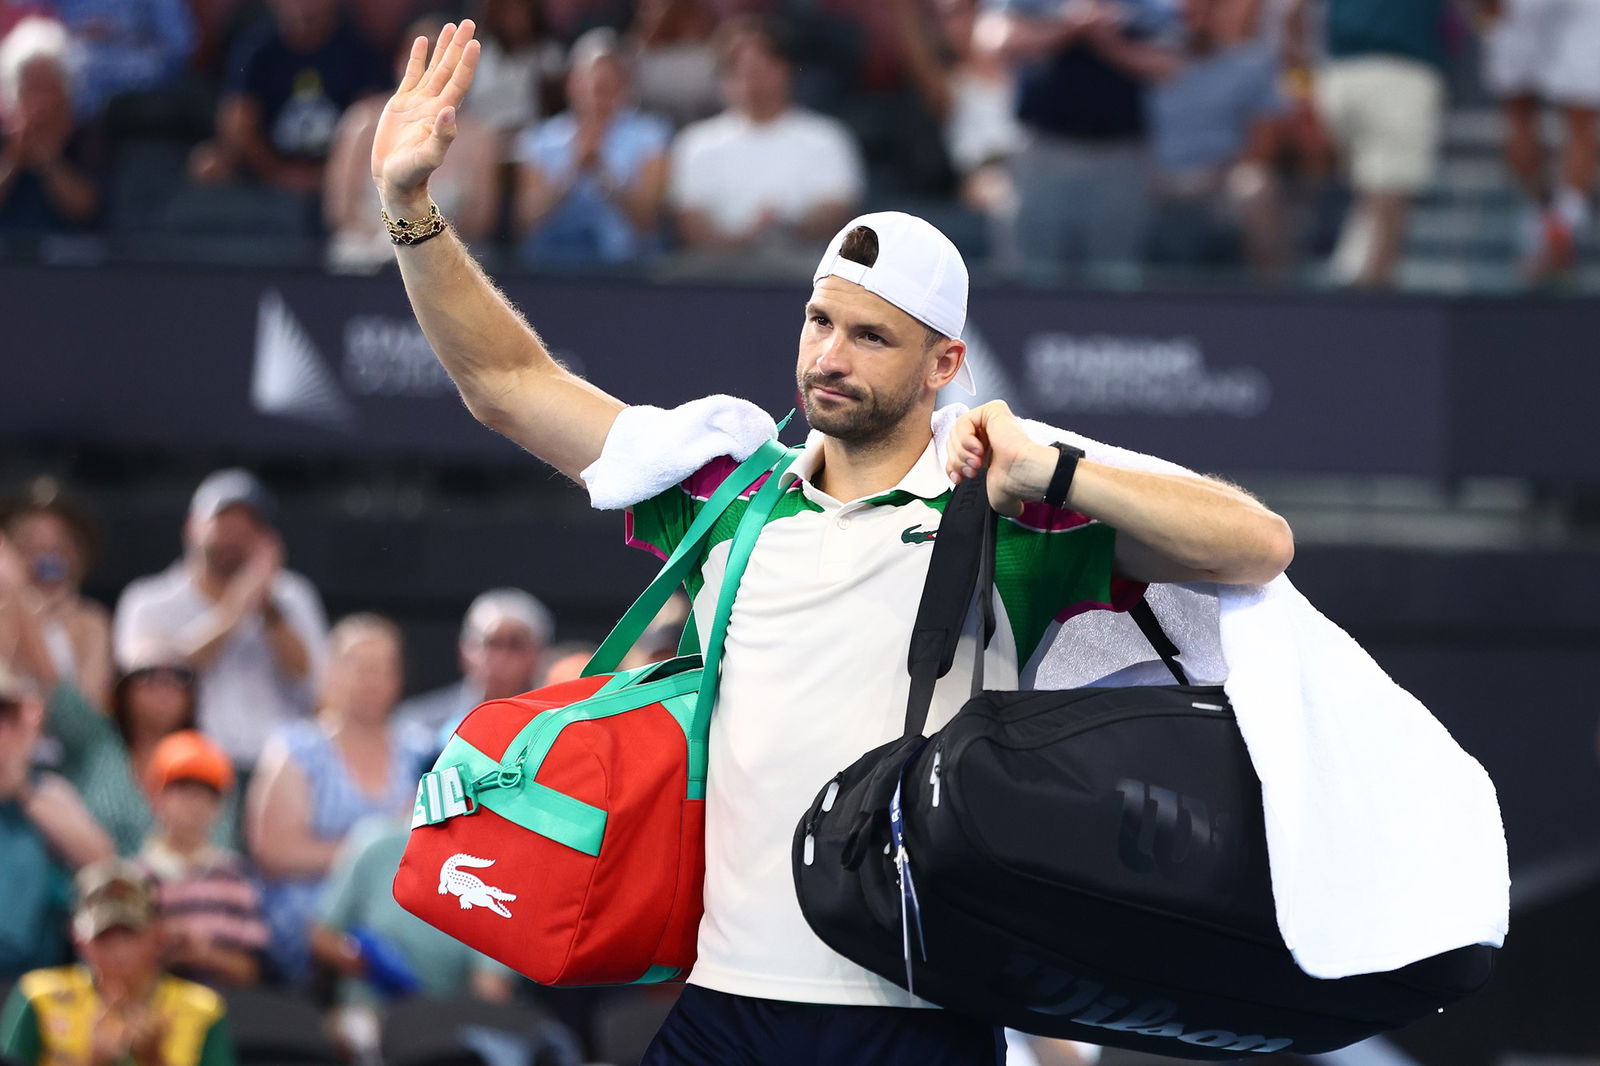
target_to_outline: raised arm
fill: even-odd
[[[492,283],[449,229],[424,243],[396,248],[402,278],[420,326],[475,417],[574,479],[597,458],[622,403],[556,363],[537,334]],[[372,171],[385,210],[393,219],[418,220],[427,217],[431,203],[426,184],[455,137],[457,108],[470,86],[479,51],[471,20],[443,28],[429,64],[426,38],[415,40],[402,82],[380,117],[373,148]]]

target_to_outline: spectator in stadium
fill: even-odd
[[[264,877],[263,900],[273,939],[269,954],[281,977],[294,982],[306,976],[309,967],[310,925],[320,904],[325,882],[341,843],[358,820],[371,815],[398,816],[412,808],[421,753],[406,747],[391,728],[390,718],[402,686],[402,647],[399,629],[392,621],[374,614],[354,614],[340,621],[329,634],[329,665],[316,719],[286,724],[269,742],[247,796],[247,837],[251,854]]]
[[[187,0],[52,0],[55,11],[70,33],[80,60],[75,102],[78,114],[86,119],[99,115],[110,100],[123,93],[159,89],[181,73],[197,45],[197,30]]]
[[[1347,216],[1331,264],[1335,281],[1367,288],[1391,287],[1403,253],[1406,225],[1412,199],[1433,181],[1442,130],[1445,84],[1442,68],[1445,62],[1444,19],[1447,0],[1326,0],[1325,40],[1328,59],[1318,78],[1319,102],[1358,198]]]
[[[235,1057],[227,1034],[225,1002],[214,991],[163,972],[161,965],[161,925],[150,886],[138,867],[125,860],[111,859],[83,869],[77,877],[78,899],[71,925],[81,964],[36,970],[23,976],[7,1001],[0,1029],[0,1057],[19,1066],[69,1063],[144,1066],[232,1066]]]
[[[392,885],[410,833],[406,821],[374,818],[353,829],[337,857],[312,935],[313,954],[342,978],[338,999],[347,1010],[373,1012],[384,1003],[416,994],[440,1000],[469,994],[496,1004],[511,1001],[515,973],[402,909],[394,899]],[[344,1031],[374,1027],[339,1027]]]
[[[109,612],[98,603],[81,595],[81,583],[95,561],[99,538],[97,527],[82,504],[64,493],[55,479],[40,477],[28,483],[21,494],[0,507],[0,532],[21,556],[36,603],[36,616],[58,678],[73,684],[83,696],[98,707],[107,707],[113,675]]]
[[[12,981],[28,970],[60,963],[65,957],[66,882],[74,869],[114,854],[111,840],[88,812],[75,789],[60,776],[39,771],[33,763],[44,714],[43,699],[4,660],[0,658],[0,866],[5,878],[5,905],[0,908],[0,984]]]
[[[325,620],[318,592],[307,579],[284,568],[284,545],[273,525],[274,502],[257,478],[242,469],[228,469],[208,475],[193,495],[185,528],[183,557],[162,573],[133,581],[124,591],[115,612],[113,630],[115,653],[127,664],[141,648],[156,645],[176,649],[199,676],[198,726],[221,745],[238,767],[253,767],[266,739],[279,724],[307,715],[324,655]]]
[[[486,591],[473,600],[464,617],[458,641],[458,657],[463,676],[453,684],[412,697],[400,705],[395,714],[396,729],[403,732],[409,745],[422,749],[442,747],[442,740],[469,711],[484,701],[517,695],[540,686],[554,626],[550,611],[536,598],[521,589],[501,588]]]
[[[958,177],[958,196],[965,206],[995,220],[1014,214],[1015,197],[1007,162],[1022,144],[1023,133],[1014,113],[1015,83],[1009,68],[992,53],[974,47],[979,0],[935,0],[937,37],[928,31],[919,0],[894,0],[911,72],[928,108],[942,121],[945,148]]]
[[[717,35],[718,55],[727,111],[683,129],[672,148],[670,198],[675,209],[679,236],[685,248],[698,253],[808,252],[820,245],[850,216],[864,195],[863,165],[850,134],[838,121],[795,106],[791,96],[792,63],[785,29],[774,20],[746,16],[724,24]]]
[[[0,233],[38,233],[87,227],[97,220],[102,206],[102,193],[97,181],[97,153],[93,136],[75,122],[68,35],[58,21],[30,16],[21,20],[0,42]]]
[[[387,55],[398,47],[404,47],[408,44],[409,24],[428,13],[439,10],[440,5],[432,0],[343,0],[349,22],[365,41],[381,55]]]
[[[223,751],[197,731],[184,730],[165,736],[152,753],[145,778],[157,825],[136,856],[141,867],[152,878],[163,929],[163,958],[168,968],[179,976],[213,986],[242,986],[257,983],[268,938],[257,889],[245,872],[241,855],[211,843],[227,810],[225,799],[233,792],[234,772]]]
[[[1014,158],[1012,170],[1018,198],[1015,253],[1026,272],[1049,276],[1064,266],[1130,268],[1139,264],[1148,226],[1150,206],[1149,132],[1145,99],[1147,86],[1172,74],[1180,62],[1176,51],[1166,43],[1170,20],[1166,5],[1152,0],[986,0],[977,33],[980,45],[1013,65],[1018,74],[1017,114],[1025,130],[1022,148]]]
[[[586,32],[599,28],[609,28],[620,32],[625,25],[632,5],[626,0],[541,0],[542,13],[550,33],[562,42],[573,43]]]
[[[465,109],[499,135],[507,149],[516,132],[535,123],[544,113],[545,98],[558,82],[565,68],[565,53],[560,44],[546,34],[538,0],[477,0],[474,9],[482,45],[474,81],[465,103]]]
[[[1158,221],[1153,233],[1153,258],[1160,264],[1186,267],[1233,266],[1246,259],[1265,280],[1281,276],[1288,259],[1282,198],[1271,159],[1277,124],[1288,108],[1277,87],[1281,69],[1279,52],[1258,34],[1253,19],[1241,17],[1241,9],[1260,6],[1252,0],[1183,0],[1178,4],[1185,31],[1184,62],[1177,72],[1150,92],[1150,109],[1157,174]]]
[[[1505,154],[1508,164],[1528,201],[1524,214],[1522,241],[1526,272],[1532,280],[1547,280],[1570,271],[1578,259],[1576,239],[1591,223],[1597,168],[1600,164],[1600,4],[1557,0],[1499,0],[1489,5],[1494,17],[1485,42],[1486,82],[1502,101],[1506,124]],[[1550,174],[1546,147],[1540,126],[1546,103],[1558,110],[1565,135],[1556,169]]]
[[[385,101],[375,94],[353,104],[339,121],[328,162],[323,199],[324,217],[329,234],[328,260],[333,267],[371,271],[392,261],[391,245],[381,218],[381,209],[371,177],[370,160],[375,129]],[[472,244],[489,238],[496,221],[498,205],[496,171],[500,151],[493,131],[467,112],[459,116],[450,166],[440,168],[429,188],[459,236]],[[413,22],[404,33],[404,43],[396,57],[395,82],[403,71],[413,42],[419,35],[435,41],[444,20],[429,17]]]
[[[549,647],[548,652],[548,666],[540,684],[548,686],[577,679],[597,649],[596,643],[582,641],[564,641]]]
[[[602,28],[587,33],[573,45],[567,81],[568,110],[521,133],[514,149],[518,172],[514,212],[522,259],[529,263],[620,263],[647,257],[660,250],[660,228],[671,127],[664,119],[640,112],[633,106],[630,68],[614,31]]]
[[[273,22],[240,41],[228,63],[216,121],[217,137],[197,147],[190,160],[191,177],[204,184],[252,180],[282,192],[311,196],[321,192],[324,166],[340,116],[355,101],[388,85],[388,75],[375,52],[342,17],[340,0],[270,0]]]
[[[718,17],[705,0],[641,0],[628,33],[628,44],[635,52],[634,69],[639,104],[643,109],[666,117],[677,127],[711,116],[722,106],[713,39]]]

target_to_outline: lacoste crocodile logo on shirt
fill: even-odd
[[[919,523],[902,531],[901,536],[902,543],[913,544],[919,544],[933,542],[937,535],[937,530],[922,530]]]

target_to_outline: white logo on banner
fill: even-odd
[[[1208,367],[1198,342],[1191,337],[1160,338],[1050,333],[1030,337],[1025,354],[1028,394],[1038,407],[1049,412],[1107,415],[1135,414],[1177,417],[1223,414],[1243,418],[1259,416],[1271,403],[1271,383],[1260,369],[1248,366],[1219,369]]]
[[[279,291],[267,290],[259,301],[251,393],[252,406],[260,413],[315,423],[332,428],[349,429],[355,424],[355,415],[318,349]]]
[[[460,868],[487,868],[495,865],[495,860],[479,858],[465,853],[458,853],[446,860],[441,867],[438,894],[452,894],[459,897],[461,910],[476,907],[485,907],[505,918],[512,917],[511,912],[504,906],[505,902],[514,901],[518,896],[487,884],[477,876],[464,872]]]

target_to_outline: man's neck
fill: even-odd
[[[790,109],[787,100],[775,103],[766,103],[742,108],[740,112],[747,121],[755,125],[765,125],[775,121],[784,115]]]
[[[928,418],[923,418],[920,423],[910,418],[905,422],[906,430],[890,438],[869,444],[852,444],[825,435],[822,443],[823,457],[812,483],[834,499],[844,502],[875,496],[891,489],[907,475],[924,453],[932,437]]]

